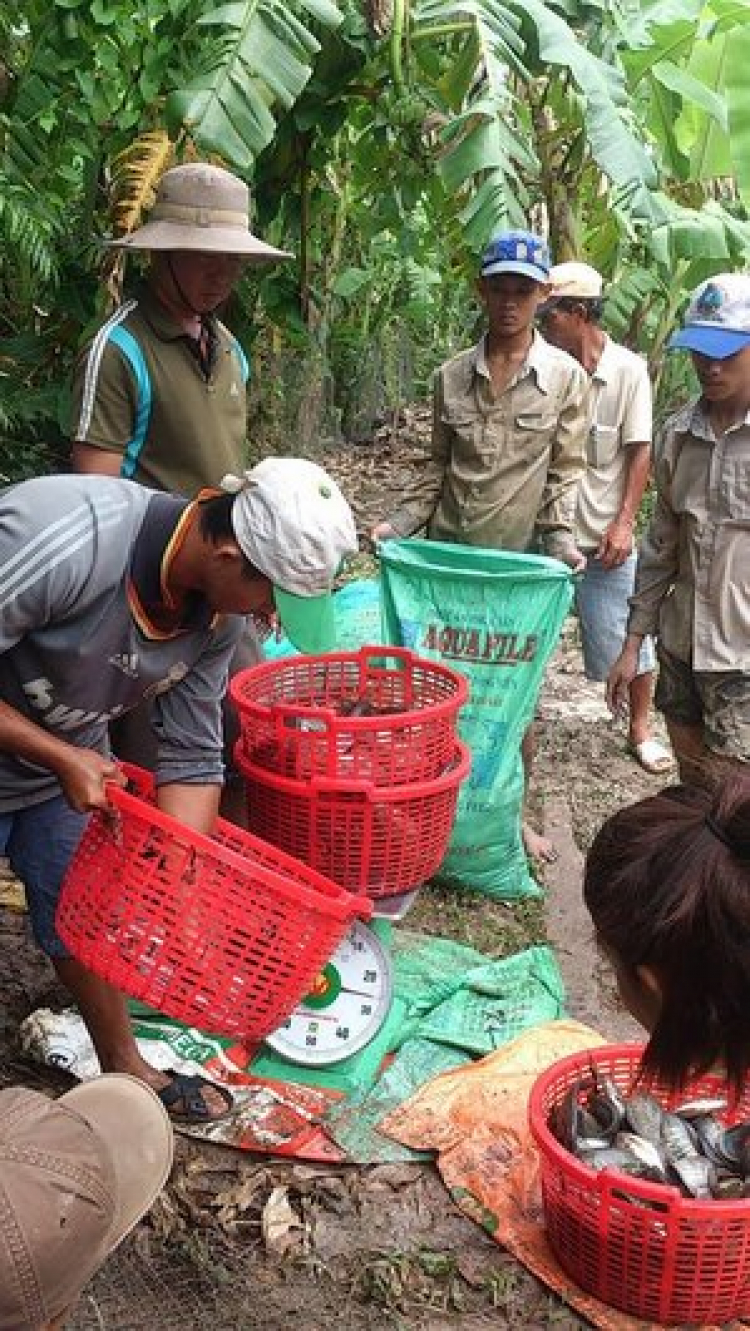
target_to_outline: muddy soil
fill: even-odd
[[[383,1328],[478,1331],[492,1327],[581,1327],[586,1325],[453,1206],[433,1165],[338,1167],[286,1163],[182,1139],[172,1183],[150,1218],[96,1276],[70,1323],[72,1331],[206,1328],[215,1331],[243,1328],[362,1331]],[[637,1028],[619,1006],[607,969],[598,959],[581,899],[582,855],[601,821],[616,808],[660,787],[626,754],[624,734],[602,707],[600,687],[585,683],[572,618],[551,666],[540,702],[533,794],[534,818],[558,845],[559,861],[544,871],[544,898],[511,906],[428,887],[407,919],[410,927],[454,938],[498,957],[545,938],[555,947],[567,987],[571,1014],[594,1025],[612,1040],[638,1038]],[[29,1065],[16,1048],[19,1021],[38,1005],[65,1006],[65,995],[29,938],[25,915],[0,905],[0,1085],[22,1083],[54,1093],[66,1088],[66,1076]],[[325,458],[356,501],[363,534],[420,465],[416,442],[428,428],[425,412],[409,416],[401,440],[385,432],[371,445]],[[268,1221],[281,1216],[287,1219],[275,1231]]]

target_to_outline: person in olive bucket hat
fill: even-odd
[[[225,474],[241,472],[246,463],[246,384],[250,368],[243,348],[217,316],[247,265],[264,266],[291,256],[256,237],[249,227],[250,195],[245,183],[224,168],[204,162],[193,162],[168,169],[161,178],[148,220],[136,230],[109,243],[124,252],[147,252],[151,258],[144,284],[103,323],[79,358],[74,379],[72,411],[72,464],[75,471],[118,476],[192,499],[204,488],[217,488]],[[156,758],[152,734],[142,712],[134,712],[113,729],[113,746],[120,757],[151,768]],[[231,667],[232,674],[259,661],[261,651],[250,621]],[[239,823],[244,820],[244,799],[236,782],[227,786],[221,811]],[[227,705],[225,713],[226,755],[229,762],[237,734],[235,718]]]
[[[158,186],[155,203],[144,226],[109,243],[125,252],[144,251],[151,256],[145,284],[100,327],[78,361],[73,393],[73,469],[115,475],[192,498],[202,488],[218,486],[225,473],[241,471],[246,461],[245,383],[249,372],[244,351],[217,316],[247,264],[264,265],[290,256],[258,239],[249,228],[249,189],[239,178],[218,166],[196,162],[166,170]]]

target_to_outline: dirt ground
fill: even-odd
[[[287,1163],[182,1139],[172,1183],[153,1214],[93,1281],[69,1324],[72,1331],[206,1328],[215,1331],[243,1328],[366,1331],[382,1328],[476,1331],[492,1327],[581,1327],[585,1324],[453,1206],[433,1165],[323,1166]],[[638,1038],[638,1030],[619,1006],[606,968],[598,959],[580,897],[582,855],[601,821],[616,808],[659,788],[659,780],[644,773],[626,753],[623,729],[610,720],[601,702],[601,689],[583,680],[572,618],[549,672],[540,702],[533,800],[536,822],[556,840],[559,862],[545,871],[544,898],[511,906],[431,887],[424,889],[408,918],[408,927],[451,937],[498,957],[545,939],[555,948],[567,988],[569,1013],[596,1026],[608,1039]],[[65,1006],[65,995],[28,939],[25,916],[0,906],[0,1084],[21,1083],[56,1092],[67,1086],[65,1076],[26,1063],[16,1047],[18,1023],[37,1006]],[[419,465],[412,439],[424,434],[425,416],[417,413],[405,420],[405,439],[394,442],[385,429],[373,444],[325,458],[355,499],[363,534]],[[292,1218],[285,1252],[269,1241],[269,1218],[281,1212]]]

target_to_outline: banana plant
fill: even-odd
[[[308,24],[311,19],[325,29],[336,29],[344,16],[331,0],[232,0],[215,8],[204,8],[196,23],[204,39],[200,47],[200,69],[187,85],[171,93],[166,104],[167,121],[174,133],[186,129],[204,150],[217,153],[239,169],[248,169],[273,138],[276,126],[275,109],[290,110],[311,76],[320,43]]]

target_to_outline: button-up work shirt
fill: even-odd
[[[646,362],[635,353],[606,337],[600,360],[591,377],[593,419],[588,440],[587,468],[578,491],[576,530],[578,548],[586,552],[595,551],[608,528],[618,517],[621,511],[633,455],[633,446],[650,444],[652,436],[652,395]]]
[[[700,672],[750,671],[750,415],[718,439],[700,401],[685,408],[668,422],[655,451],[656,506],[639,554],[635,596],[631,600],[629,631],[638,634],[657,632],[665,649]]]
[[[486,358],[485,341],[451,359],[438,370],[434,383],[432,443],[423,471],[389,521],[400,535],[409,536],[427,523],[431,539],[525,552],[540,542],[546,553],[557,556],[572,547],[577,483],[583,472],[589,421],[589,378],[576,361],[535,334],[526,361],[510,384],[495,398]]]

